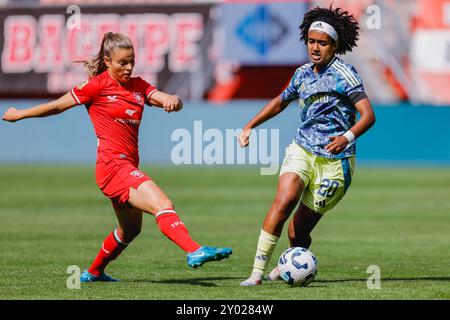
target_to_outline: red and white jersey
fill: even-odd
[[[85,104],[94,127],[98,140],[98,157],[107,158],[115,158],[131,160],[136,166],[139,162],[138,147],[138,133],[145,102],[157,89],[139,77],[134,77],[121,86],[106,71],[92,78],[70,91],[73,98],[78,104]]]

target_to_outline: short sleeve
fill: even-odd
[[[98,95],[100,88],[99,82],[98,78],[95,77],[90,79],[83,82],[71,90],[70,93],[75,101],[79,104],[88,104],[93,102]]]
[[[288,85],[281,95],[282,100],[286,102],[290,102],[298,98],[299,96],[298,90],[298,86],[300,82],[301,72],[301,68],[300,68],[295,71],[295,72]]]
[[[367,97],[365,91],[363,83],[361,78],[354,67],[348,64],[336,63],[335,68],[340,75],[338,82],[337,91],[349,98],[352,102],[354,104]]]
[[[362,84],[358,86],[353,88],[347,92],[347,95],[352,102],[354,104],[367,97],[363,86]]]
[[[140,89],[140,90],[146,98],[146,101],[149,101],[150,96],[155,92],[159,90],[158,89],[143,79],[139,77],[138,78]]]
[[[357,81],[353,81],[353,85],[350,85],[347,89],[346,95],[347,93],[347,95],[353,103],[354,104],[367,97],[365,91],[363,83],[361,78],[358,73],[354,67],[350,65],[350,70],[354,80],[356,80]]]

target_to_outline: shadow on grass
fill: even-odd
[[[130,279],[128,280],[124,279],[120,282],[127,283],[125,282],[134,283],[148,283],[167,284],[174,285],[172,284],[189,285],[194,285],[208,287],[214,287],[218,285],[214,281],[233,280],[242,280],[242,277],[203,277],[199,278],[177,279],[156,280],[152,279]]]
[[[243,277],[202,277],[200,278],[178,279],[167,279],[163,280],[149,279],[122,279],[121,282],[124,283],[153,283],[157,284],[180,285],[193,285],[207,287],[214,287],[218,286],[216,281],[233,280],[242,281]],[[450,281],[450,277],[407,277],[403,278],[382,278],[380,282],[412,281]],[[310,287],[324,287],[328,283],[362,282],[367,282],[367,278],[351,278],[349,279],[334,279],[330,280],[322,279],[315,280]],[[278,283],[278,281],[273,283],[273,284]]]
[[[395,278],[391,277],[385,278],[381,277],[381,282],[385,282],[406,281],[450,281],[450,277],[415,277]],[[368,278],[362,278],[358,279],[334,279],[332,280],[320,279],[313,281],[316,283],[332,283],[353,282],[366,282]]]

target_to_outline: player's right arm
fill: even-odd
[[[28,118],[41,117],[45,117],[58,114],[63,112],[68,109],[78,104],[73,98],[70,93],[66,93],[66,94],[59,98],[50,102],[42,104],[26,109],[19,110],[13,107],[8,108],[1,118],[5,121],[14,122],[24,119]]]
[[[254,117],[245,125],[242,132],[239,137],[239,142],[241,147],[245,147],[249,144],[249,140],[251,132],[251,130],[255,128],[261,124],[272,118],[281,112],[289,105],[290,101],[283,101],[281,94],[273,99]]]

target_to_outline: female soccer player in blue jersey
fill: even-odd
[[[355,165],[355,140],[369,129],[375,123],[375,116],[369,100],[366,96],[362,82],[354,67],[336,56],[352,50],[356,45],[359,27],[353,16],[339,8],[328,8],[315,8],[306,13],[300,26],[301,40],[306,44],[311,61],[296,70],[287,88],[278,96],[273,99],[252,119],[245,126],[239,138],[240,146],[248,146],[251,130],[280,113],[294,100],[298,99],[301,121],[296,133],[294,141],[288,146],[279,176],[278,189],[274,200],[264,220],[258,241],[252,273],[248,279],[242,282],[240,286],[254,286],[262,284],[263,275],[282,231],[283,225],[299,202],[299,206],[289,224],[288,235],[291,247],[295,246],[308,248],[311,243],[311,232],[325,212],[329,211],[342,199],[350,184]],[[269,273],[268,280],[275,280],[280,278],[276,267]],[[356,113],[360,113],[360,118],[356,122]]]

